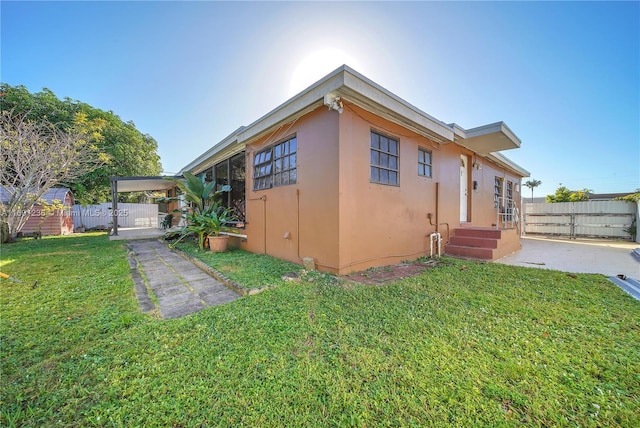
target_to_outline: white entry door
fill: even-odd
[[[468,222],[468,159],[466,155],[461,155],[460,160],[460,222]]]

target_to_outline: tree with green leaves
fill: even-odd
[[[101,127],[104,123],[99,120],[89,121],[82,112],[75,115],[71,126],[61,129],[56,125],[42,120],[38,122],[28,119],[26,115],[3,110],[0,114],[0,192],[2,197],[0,201],[0,219],[3,243],[13,240],[29,218],[35,205],[41,202],[41,198],[48,190],[62,182],[72,181],[98,168],[109,160],[108,156],[100,150],[97,144]]]
[[[571,202],[589,201],[589,194],[593,193],[591,189],[584,189],[576,191],[571,191],[565,186],[560,185],[556,191],[553,195],[546,195],[546,203]]]
[[[634,202],[636,203],[640,201],[640,189],[635,189],[637,190],[633,193],[623,196],[612,199],[614,200],[618,200],[630,202]]]
[[[533,202],[533,196],[534,188],[535,188],[542,184],[543,183],[539,180],[532,179],[525,182],[524,185],[525,186],[531,189],[531,202]]]
[[[157,143],[152,137],[137,130],[133,122],[124,122],[114,112],[100,110],[82,102],[68,98],[61,100],[49,88],[37,93],[31,93],[23,86],[13,86],[6,84],[0,84],[0,110],[11,112],[16,115],[23,115],[25,119],[37,124],[52,125],[63,132],[73,126],[74,121],[78,114],[84,115],[88,123],[101,123],[100,129],[95,129],[94,143],[100,152],[105,154],[106,160],[103,164],[74,178],[61,181],[57,184],[71,188],[75,200],[83,204],[99,203],[110,201],[110,176],[155,176],[160,174],[162,169],[157,151]]]

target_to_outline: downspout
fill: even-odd
[[[439,220],[439,182],[435,182],[435,225],[432,221],[431,214],[428,214],[429,221],[431,226],[435,226],[435,233],[439,233],[439,225],[446,225],[446,234],[447,232],[445,244],[448,243],[449,238],[450,234],[450,228],[449,223],[445,222],[440,223]]]
[[[429,222],[431,226],[435,226],[435,233],[439,233],[438,225],[439,203],[439,182],[435,182],[435,225],[432,221],[433,217],[432,213],[428,213],[427,216],[429,220]]]
[[[432,223],[432,213],[427,214],[431,226],[435,226],[435,232],[429,235],[430,247],[429,257],[433,258],[434,252],[434,245],[435,243],[437,257],[440,257],[441,253],[441,244],[442,238],[439,232],[438,224],[439,206],[439,182],[435,182],[435,224]]]
[[[450,228],[449,223],[445,222],[440,223],[439,221],[438,223],[439,217],[439,184],[437,181],[436,186],[436,221],[438,225],[435,230],[438,231],[438,226],[441,225],[446,225],[446,239],[445,244],[447,244],[449,240],[450,234]]]
[[[259,198],[263,201],[263,229],[264,249],[264,253],[266,256],[267,252],[267,225],[266,204],[266,199],[267,199],[266,195],[264,195]]]
[[[439,182],[435,182],[435,222],[436,220],[435,228],[435,232],[438,233],[439,231],[439,222],[438,224],[439,216]]]
[[[297,257],[299,260],[303,260],[300,256],[300,190],[296,188],[296,202],[297,206],[296,215],[296,236],[297,244],[296,242],[297,248]]]

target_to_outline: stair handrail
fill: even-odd
[[[518,208],[513,199],[505,197],[498,197],[496,208],[496,228],[499,229],[501,223],[504,228],[511,227],[515,227],[519,230],[519,212]]]

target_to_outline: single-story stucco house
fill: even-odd
[[[349,67],[344,65],[247,126],[241,127],[183,168],[209,181],[232,186],[223,203],[233,208],[244,223],[244,235],[234,243],[249,251],[267,254],[298,263],[311,261],[318,270],[341,274],[428,256],[441,241],[443,253],[489,259],[494,259],[521,249],[517,221],[521,196],[521,179],[530,174],[499,152],[520,147],[521,141],[502,121],[466,130],[456,124],[446,124],[430,116]]]

